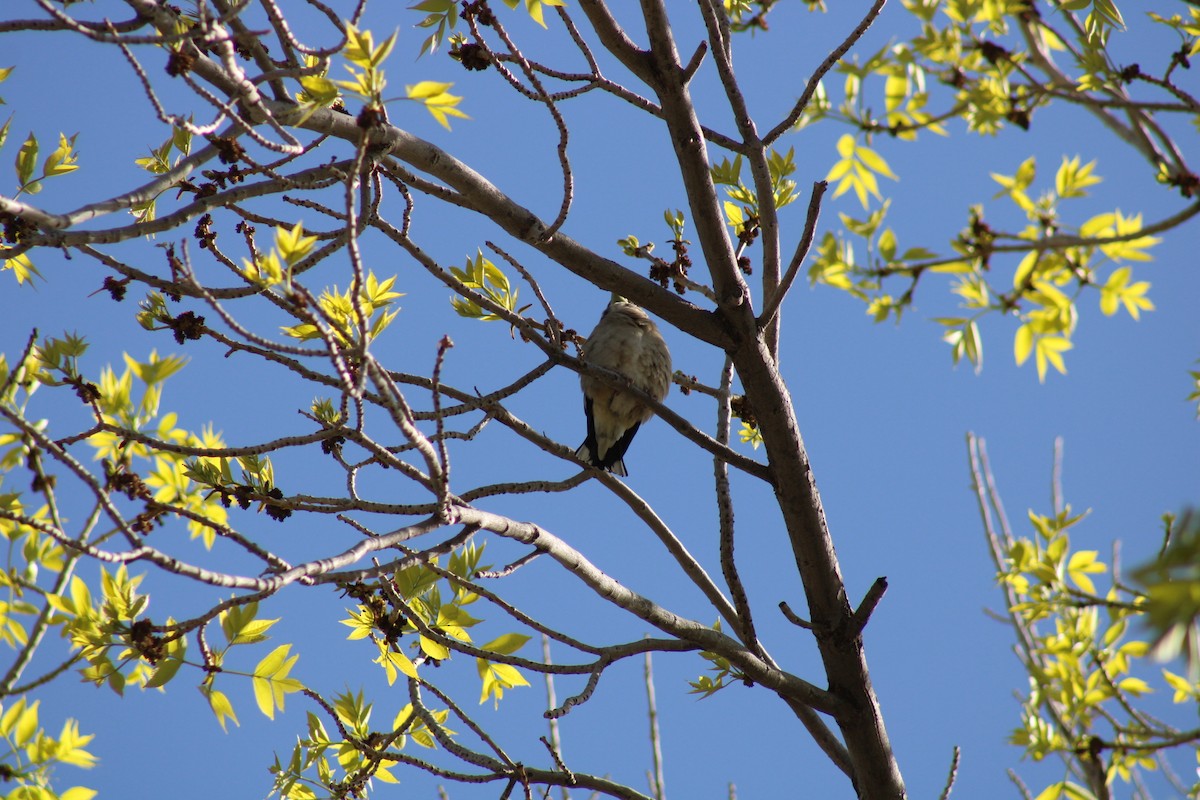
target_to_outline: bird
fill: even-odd
[[[583,347],[583,359],[586,363],[614,371],[628,378],[633,385],[660,403],[669,390],[672,371],[670,352],[656,325],[642,308],[615,294]],[[628,391],[612,386],[600,378],[583,373],[581,380],[587,428],[586,439],[576,452],[576,456],[587,463],[621,477],[628,475],[623,458],[640,425],[651,418],[653,411],[643,400]]]

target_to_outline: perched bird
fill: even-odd
[[[670,352],[656,325],[640,307],[615,295],[583,347],[583,358],[587,363],[615,371],[629,378],[633,385],[660,402],[668,392],[672,370]],[[575,453],[580,459],[619,476],[628,475],[623,457],[640,425],[653,415],[652,409],[631,393],[614,387],[596,377],[582,374],[581,379],[587,425],[587,438]]]

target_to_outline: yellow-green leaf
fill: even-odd
[[[1200,698],[1200,687],[1184,677],[1163,669],[1164,678],[1169,685],[1175,691],[1172,700],[1175,703],[1190,702]]]
[[[71,788],[59,795],[60,800],[91,800],[96,796],[97,791],[90,788],[80,786],[76,786]]]
[[[855,153],[860,161],[875,173],[881,174],[894,180],[899,180],[898,176],[893,173],[887,163],[877,152],[870,148],[864,146],[860,146],[855,149]]]
[[[18,284],[22,284],[34,277],[42,277],[26,254],[23,253],[11,258],[4,260],[2,270],[11,270],[18,281]]]
[[[57,149],[48,156],[43,167],[43,174],[48,177],[69,173],[79,168],[76,163],[77,155],[74,151],[74,143],[75,137],[67,137],[60,133],[59,145]]]
[[[1044,382],[1045,375],[1047,370],[1047,365],[1053,366],[1059,373],[1066,374],[1066,369],[1061,354],[1074,346],[1066,337],[1051,335],[1039,337],[1035,344],[1035,348],[1039,382]]]
[[[1067,565],[1067,572],[1070,578],[1082,591],[1095,595],[1096,591],[1094,584],[1086,575],[1106,572],[1106,567],[1103,563],[1096,560],[1098,553],[1089,549],[1088,551],[1078,551],[1072,554]]]
[[[428,656],[436,660],[441,661],[450,657],[450,650],[444,645],[429,638],[424,636],[419,636],[419,645],[422,651]]]
[[[38,709],[41,701],[35,701],[32,705],[24,707],[18,715],[15,728],[14,742],[19,746],[24,746],[32,739],[38,729]]]
[[[78,722],[73,719],[67,719],[64,724],[58,739],[56,758],[62,763],[86,769],[91,768],[97,763],[97,758],[91,753],[83,749],[95,738],[93,734],[83,735],[79,733]]]
[[[240,726],[231,704],[226,695],[218,690],[209,688],[207,689],[202,688],[201,690],[206,696],[211,708],[223,730],[227,730],[226,721],[231,719],[235,724]]]
[[[562,0],[523,0],[526,10],[531,18],[538,24],[544,28],[546,27],[544,20],[544,6],[556,7],[565,5]],[[516,0],[505,0],[511,9],[517,5]]]
[[[154,688],[158,688],[169,682],[175,675],[183,664],[182,659],[166,659],[159,662],[153,674],[143,687],[147,689]]]
[[[255,668],[253,674],[259,677],[273,677],[282,670],[286,675],[286,670],[294,663],[298,656],[288,659],[288,654],[290,650],[290,644],[282,644],[261,660]]]
[[[497,638],[482,646],[482,649],[493,652],[505,655],[510,655],[518,650],[522,647],[529,641],[530,637],[526,635],[515,633],[508,633]]]
[[[1140,310],[1154,310],[1154,305],[1145,295],[1151,284],[1145,281],[1131,283],[1132,271],[1128,266],[1115,269],[1101,289],[1101,297],[1100,306],[1103,313],[1108,316],[1115,314],[1119,307],[1123,306],[1134,320],[1140,319]]]
[[[415,100],[422,103],[430,113],[443,127],[450,129],[449,117],[469,119],[467,115],[457,108],[463,97],[450,94],[447,90],[454,84],[429,81],[423,81],[416,84],[406,86],[406,97],[411,100]]]
[[[1017,329],[1014,340],[1014,354],[1016,363],[1019,367],[1026,361],[1032,352],[1034,341],[1034,337],[1032,326],[1028,324],[1023,324]]]
[[[1119,689],[1130,694],[1137,695],[1152,693],[1154,691],[1147,682],[1139,678],[1133,677],[1128,677],[1121,680],[1117,685]]]

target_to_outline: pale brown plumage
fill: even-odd
[[[668,392],[672,370],[669,350],[656,325],[641,308],[620,298],[614,298],[584,345],[583,358],[587,362],[622,374],[630,379],[633,385],[660,402]],[[613,387],[597,377],[582,375],[581,379],[587,422],[587,437],[576,453],[582,460],[620,476],[628,475],[622,458],[640,425],[653,415],[652,409],[631,393]]]

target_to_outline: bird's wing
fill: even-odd
[[[584,441],[576,451],[576,456],[588,463],[598,466],[597,459],[598,448],[595,429],[593,410],[593,400],[585,394],[584,399],[584,404],[586,423],[586,437]]]

